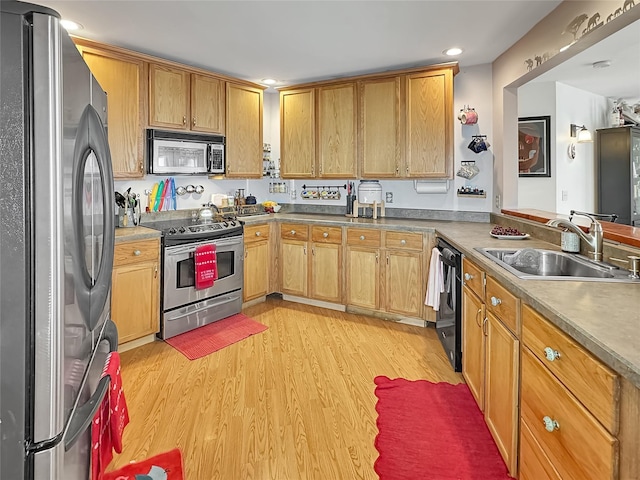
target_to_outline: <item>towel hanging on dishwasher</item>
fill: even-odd
[[[444,290],[444,285],[443,266],[441,260],[441,254],[437,247],[433,247],[430,262],[428,280],[425,301],[425,305],[432,307],[434,311],[438,311],[440,306],[440,295]]]

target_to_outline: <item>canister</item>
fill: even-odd
[[[573,253],[576,253],[580,251],[580,247],[579,238],[578,234],[566,230],[561,233],[561,247],[562,251]]]
[[[378,180],[361,180],[358,186],[358,202],[362,204],[371,204],[375,202],[381,204],[382,202],[382,188]]]

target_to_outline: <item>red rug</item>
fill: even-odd
[[[135,480],[144,479],[143,475],[148,475],[150,479],[155,478],[165,478],[168,480],[184,480],[181,454],[179,449],[175,449],[140,462],[131,463],[117,470],[106,473],[101,480]],[[139,479],[136,479],[136,475],[140,475]],[[164,477],[163,472],[167,475]]]
[[[212,353],[248,337],[266,330],[268,327],[253,320],[241,313],[234,315],[165,340],[170,345],[179,351],[192,361]]]
[[[374,445],[380,454],[373,467],[381,480],[494,480],[511,479],[507,469],[486,425],[483,416],[466,384],[453,385],[446,383],[432,383],[425,380],[411,381],[378,376],[374,380],[377,386],[374,392],[378,398],[376,408],[378,415],[377,424],[379,432]]]

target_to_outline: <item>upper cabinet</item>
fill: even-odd
[[[145,118],[144,100],[146,96],[146,86],[145,63],[141,60],[114,50],[97,47],[91,43],[75,39],[82,56],[103,89],[107,92],[108,124],[108,137],[115,179],[140,178],[144,176],[144,134]]]
[[[152,63],[149,67],[149,125],[155,127],[202,132],[224,134],[224,81],[216,77],[193,73],[172,66]]]
[[[281,177],[286,178],[314,178],[315,172],[315,88],[310,88],[296,90],[284,91],[280,92],[281,162]]]
[[[318,107],[317,111],[318,125],[317,131],[318,137],[318,168],[319,176],[325,178],[355,178],[357,174],[356,153],[356,114],[357,108],[355,83],[351,82],[318,88]]]
[[[416,178],[450,178],[452,174],[453,152],[452,134],[453,126],[452,108],[453,102],[453,75],[451,69],[412,74],[407,76],[406,109],[406,155],[405,176]]]
[[[232,178],[263,178],[263,90],[240,84],[229,83],[227,84],[226,149],[226,176]]]
[[[412,69],[297,86],[281,91],[281,173],[284,178],[356,178],[451,178],[453,169],[453,76],[459,71],[456,63]],[[304,146],[304,156],[296,140],[301,138]]]

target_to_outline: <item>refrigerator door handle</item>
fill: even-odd
[[[69,451],[76,441],[91,423],[101,403],[108,391],[111,379],[109,375],[106,375],[101,378],[95,391],[87,402],[76,409],[70,421],[65,437],[65,451]],[[117,351],[118,345],[118,332],[115,324],[111,319],[107,320],[103,335],[103,340],[108,340],[110,353]]]

